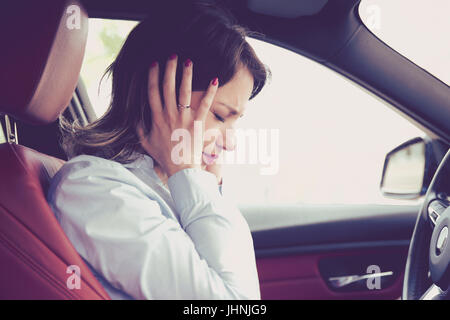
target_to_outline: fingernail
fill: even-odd
[[[213,79],[212,83],[214,86],[217,85],[218,81],[218,78],[217,77]]]
[[[153,68],[154,67],[157,65],[157,61],[153,61],[150,66],[151,67]]]
[[[170,55],[169,59],[172,60],[176,58],[177,56],[175,53],[171,55]]]
[[[189,59],[187,59],[184,64],[186,66],[184,67],[189,67],[191,65],[192,61]]]

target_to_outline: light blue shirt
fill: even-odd
[[[79,155],[67,161],[52,179],[47,199],[66,235],[113,299],[261,299],[252,238],[248,224],[236,206],[229,203],[219,190],[215,174],[196,168],[183,169],[169,177],[167,186],[163,184],[154,170],[152,157],[143,155],[132,163],[123,165],[117,162],[89,155]]]

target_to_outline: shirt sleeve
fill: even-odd
[[[53,179],[49,194],[49,201],[63,229],[75,248],[111,285],[137,299],[261,299],[252,238],[247,223],[237,208],[226,204],[217,187],[217,180],[213,174],[200,169],[183,169],[170,177],[168,183],[180,223],[163,215],[157,201],[150,198],[131,172],[112,162],[95,164],[91,161],[78,161],[71,163],[66,163]]]

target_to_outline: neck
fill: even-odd
[[[155,163],[154,165],[154,169],[160,179],[163,183],[163,184],[167,184],[168,178],[167,174],[165,173],[159,165]]]

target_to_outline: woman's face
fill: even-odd
[[[211,132],[213,136],[206,137],[204,142],[202,166],[210,165],[217,159],[223,150],[228,151],[234,150],[236,141],[234,131],[234,126],[236,122],[244,113],[248,101],[251,95],[253,88],[253,77],[247,68],[241,67],[231,80],[224,85],[218,88],[209,112],[208,113],[205,124],[205,132]],[[191,108],[197,109],[205,91],[193,91],[191,97]]]

